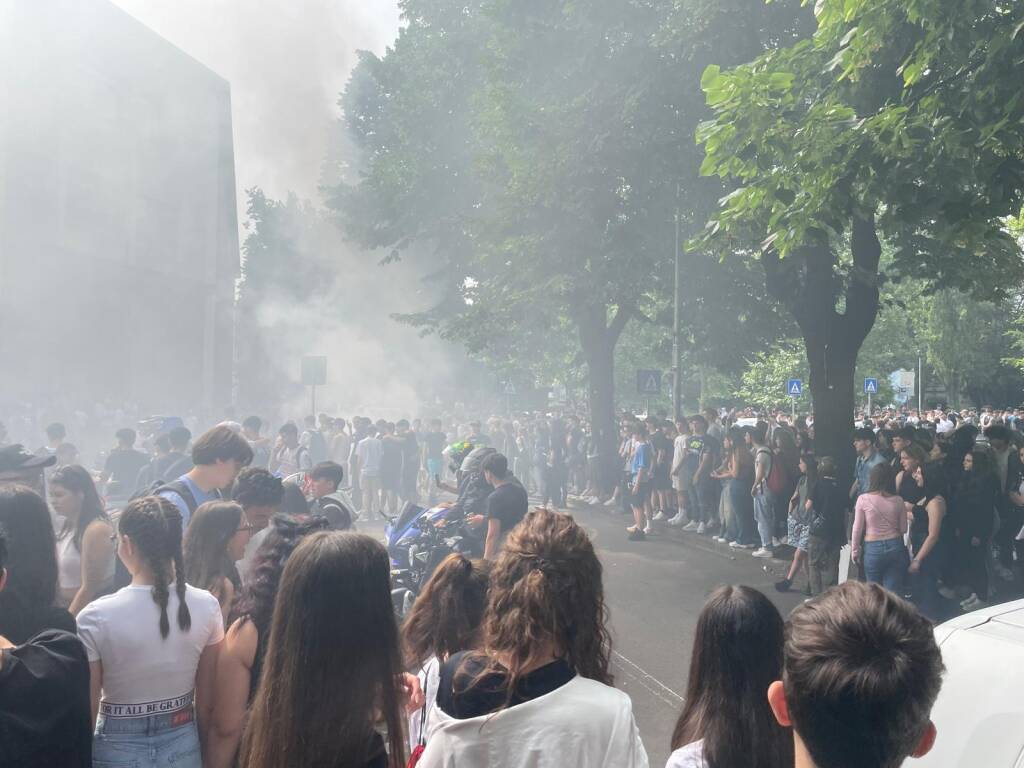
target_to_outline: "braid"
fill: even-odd
[[[186,592],[187,586],[182,546],[182,517],[177,507],[172,504],[173,512],[169,509],[165,511],[169,532],[168,542],[176,574],[175,585],[179,604],[177,621],[180,629],[187,632],[191,626],[191,617],[186,601]]]
[[[176,506],[166,499],[154,495],[133,501],[122,513],[119,522],[119,529],[122,534],[130,537],[153,572],[154,582],[152,593],[154,601],[160,608],[160,631],[163,639],[169,635],[170,628],[167,610],[169,600],[170,564],[172,561],[177,572],[176,587],[179,599],[178,622],[180,629],[187,630],[191,625],[191,618],[184,598],[185,587],[184,570],[181,546],[181,515]]]

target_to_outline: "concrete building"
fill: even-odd
[[[87,404],[101,400],[138,403],[144,410],[180,412],[221,407],[231,401],[234,297],[239,264],[230,92],[229,83],[106,0],[0,0],[0,395],[37,402],[49,398]]]

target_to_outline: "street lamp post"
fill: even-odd
[[[680,345],[680,304],[681,282],[680,235],[680,216],[678,204],[679,188],[677,183],[677,205],[675,211],[674,274],[673,346],[673,359],[672,363],[673,381],[673,418],[677,421],[682,417],[681,396]]]

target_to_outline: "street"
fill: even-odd
[[[737,554],[706,537],[690,534],[657,532],[643,542],[628,542],[624,529],[628,519],[613,508],[576,508],[571,513],[589,530],[605,568],[605,588],[613,632],[613,661],[616,686],[630,695],[651,766],[662,767],[669,754],[672,731],[681,708],[696,620],[707,594],[720,584],[745,584],[763,591],[785,615],[803,599],[802,593],[777,594],[772,584],[784,575],[778,562],[757,560],[746,554]]]

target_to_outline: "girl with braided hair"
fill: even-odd
[[[224,635],[220,604],[211,593],[186,584],[182,547],[182,515],[176,506],[164,497],[148,496],[130,502],[118,519],[116,542],[119,557],[133,579],[129,585],[92,603],[78,615],[78,630],[90,663],[92,715],[96,723],[93,756],[96,763],[106,765],[145,765],[157,768],[201,768],[205,729],[213,706],[213,686],[217,657]]]
[[[491,768],[555,768],[570,765],[586,768],[647,768],[648,762],[627,695],[611,687],[610,644],[602,581],[602,568],[587,533],[568,515],[537,508],[510,532],[491,572],[480,650],[454,653],[441,665],[436,707],[429,723],[420,768],[448,768],[465,765],[487,765]]]

